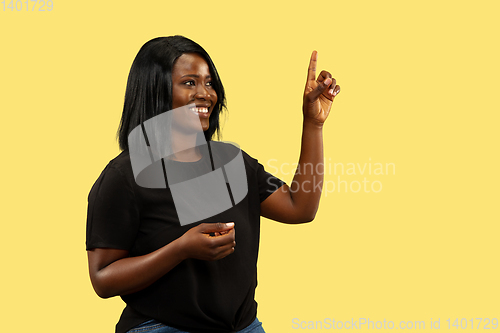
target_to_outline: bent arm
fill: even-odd
[[[186,259],[191,258],[203,260],[219,260],[234,252],[235,244],[235,236],[234,223],[204,223],[190,229],[181,237],[155,251],[145,255],[133,257],[129,257],[129,251],[125,250],[106,248],[96,248],[87,251],[88,257],[90,278],[95,291],[100,297],[105,298],[121,295],[126,295],[145,289]],[[210,232],[220,236],[210,237]]]
[[[298,223],[309,222],[313,220],[318,208],[322,189],[324,168],[323,157],[323,140],[322,135],[323,125],[329,114],[333,100],[340,91],[340,87],[336,85],[336,81],[329,72],[323,70],[316,79],[317,52],[313,51],[311,56],[303,99],[303,112],[304,116],[300,156],[298,166],[290,188],[285,184],[261,203],[261,215],[280,222],[289,223]]]
[[[101,298],[107,298],[119,295],[124,295],[136,292],[149,286],[177,265],[183,260],[179,248],[177,240],[153,252],[146,255],[135,257],[129,257],[129,252],[125,250],[102,248],[97,248],[87,251],[88,255],[89,269],[91,281],[95,291]]]
[[[301,151],[297,168],[292,182],[290,187],[285,184],[261,203],[261,215],[267,218],[286,223],[300,223],[309,222],[313,220],[318,209],[323,181],[323,149],[322,126],[304,118],[301,145]]]

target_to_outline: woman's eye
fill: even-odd
[[[186,85],[189,86],[196,86],[196,84],[194,80],[190,80],[183,83]],[[211,81],[206,83],[207,86],[213,87],[213,82]]]

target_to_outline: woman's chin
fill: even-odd
[[[208,130],[209,129],[209,125],[208,122],[206,123],[202,121],[201,124],[202,129],[204,132]]]

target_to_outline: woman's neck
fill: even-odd
[[[196,141],[197,135],[193,134],[187,135],[179,133],[173,136],[172,145],[173,150],[175,153],[170,158],[177,161],[186,162],[192,162],[197,161],[201,159],[202,155],[198,148],[196,146]]]

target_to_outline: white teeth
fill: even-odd
[[[208,109],[204,107],[199,107],[201,108],[196,108],[196,111],[200,113],[208,113]]]

